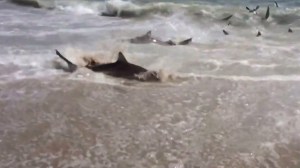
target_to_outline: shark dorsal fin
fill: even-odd
[[[117,63],[118,62],[128,63],[128,62],[122,52],[119,52],[118,57]]]
[[[152,34],[151,30],[147,32],[146,35],[147,37],[151,37],[151,32]]]

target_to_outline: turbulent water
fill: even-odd
[[[300,162],[300,41],[300,4],[298,0],[278,1],[278,9],[271,1],[247,0],[217,0],[213,1],[181,0],[172,1],[144,0],[127,1],[113,0],[109,1],[83,0],[0,0],[0,168],[27,167],[40,167],[57,168],[80,167],[93,168],[106,167],[201,168],[300,168]],[[163,82],[155,83],[139,82],[115,78],[81,68],[72,74],[57,68],[57,64],[64,65],[55,54],[55,49],[59,50],[68,58],[79,65],[84,65],[83,57],[92,57],[103,62],[114,62],[119,51],[123,52],[128,61],[154,71],[158,71]],[[155,44],[130,44],[127,39],[145,34],[149,29],[158,39],[178,41],[192,37],[192,44],[185,46],[162,46]],[[254,8],[260,4],[257,14],[249,13],[244,7]],[[100,16],[102,12],[117,13],[117,17],[108,17]],[[270,18],[265,19],[267,6],[270,6]],[[229,21],[222,19],[233,14]],[[223,35],[223,28],[230,35]],[[256,37],[258,31],[263,35]],[[294,32],[288,33],[290,27]]]

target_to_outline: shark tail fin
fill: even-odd
[[[187,45],[191,43],[192,39],[193,38],[189,38],[189,39],[184,40],[178,43],[178,45]]]
[[[278,8],[279,7],[277,1],[274,1],[276,7]]]
[[[77,69],[77,65],[74,64],[63,56],[58,50],[56,50],[56,54],[68,64],[68,67],[71,72],[75,71]]]
[[[268,5],[265,17],[266,20],[269,18],[270,12],[269,6]]]

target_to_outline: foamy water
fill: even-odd
[[[242,1],[175,1],[122,1],[118,0],[106,1],[58,1],[39,2],[42,8],[18,5],[7,1],[0,1],[0,167],[113,167],[224,168],[251,168],[255,167],[276,168],[299,168],[300,164],[300,118],[299,103],[300,97],[299,82],[300,78],[299,53],[299,30],[300,6],[298,1],[279,2],[279,9],[270,2]],[[114,78],[82,68],[71,74],[55,68],[56,63],[61,62],[55,54],[56,48],[72,61],[79,65],[84,65],[82,57],[92,57],[102,62],[115,61],[119,51],[123,52],[128,61],[159,72],[164,79],[161,83],[143,83]],[[150,30],[155,37],[164,40],[180,41],[192,37],[192,44],[185,46],[162,46],[155,44],[131,44],[126,40],[144,34]],[[244,6],[254,8],[258,3],[261,7],[256,14],[249,13]],[[120,17],[100,17],[101,12],[116,12]],[[270,6],[270,16],[267,21],[263,19],[268,5]],[[233,14],[230,25],[222,19]],[[222,33],[223,28],[230,33],[226,36]],[[263,34],[256,38],[258,30]],[[287,33],[290,27],[294,33]]]

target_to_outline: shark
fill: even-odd
[[[145,34],[140,36],[134,37],[136,38],[129,39],[130,43],[137,44],[144,44],[153,43],[161,45],[169,46],[180,45],[187,45],[191,43],[192,42],[192,38],[189,38],[185,40],[181,41],[177,43],[176,43],[173,41],[172,40],[164,41],[161,40],[152,36],[152,32],[150,31],[149,31]]]
[[[122,52],[118,52],[118,58],[115,62],[102,64],[98,63],[87,64],[85,67],[89,69],[94,72],[100,72],[105,74],[109,76],[126,79],[130,80],[134,80],[152,82],[159,82],[160,80],[158,72],[154,71],[150,71],[138,65],[136,65],[127,61],[127,60]],[[68,64],[68,71],[71,72],[75,72],[78,67],[78,66],[70,61],[65,57],[57,50],[56,51],[56,55],[57,55]]]

